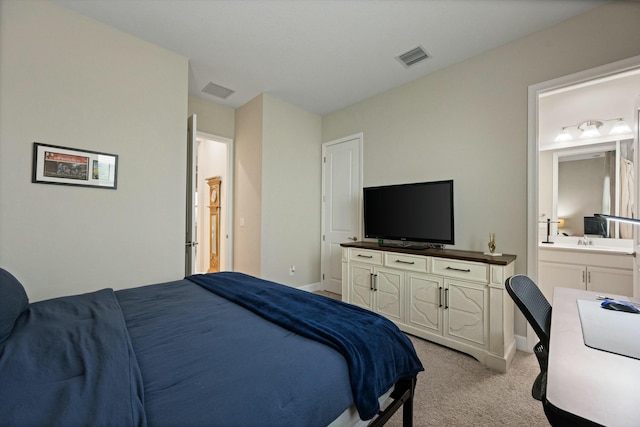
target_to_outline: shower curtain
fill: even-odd
[[[634,217],[634,181],[633,162],[624,158],[621,158],[620,163],[620,216],[629,217]],[[628,223],[620,223],[620,237],[623,238],[629,239],[633,238],[633,225]]]

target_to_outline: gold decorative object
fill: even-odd
[[[489,236],[489,241],[488,245],[489,251],[492,255],[495,251],[496,247],[495,237],[495,233],[490,233]]]

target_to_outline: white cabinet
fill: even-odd
[[[513,262],[516,256],[488,257],[476,252],[445,250],[416,250],[379,248],[374,244],[360,242],[343,245],[343,300],[379,313],[395,322],[403,331],[470,354],[486,365],[501,371],[506,371],[515,353],[515,343],[513,331],[513,304],[504,287],[504,282],[513,272]]]
[[[403,275],[400,271],[388,269],[371,265],[354,263],[350,268],[350,277],[352,277],[352,285],[350,291],[350,301],[354,304],[377,312],[384,315],[392,320],[401,322],[404,318],[404,311],[402,301],[401,281],[403,280]]]
[[[409,326],[422,329],[439,335],[443,335],[444,327],[444,317],[443,313],[444,309],[444,279],[436,276],[424,274],[410,273],[407,281],[408,299],[407,304],[408,306],[406,322]]]
[[[633,255],[624,253],[599,253],[592,251],[576,249],[572,250],[561,248],[540,248],[539,254],[538,285],[550,303],[553,297],[553,291],[556,286],[594,291],[605,294],[612,294],[628,296],[633,296]]]
[[[487,328],[485,310],[487,303],[487,295],[486,284],[476,284],[444,278],[432,275],[409,273],[407,285],[409,291],[407,317],[407,326],[423,329],[444,338],[457,340],[476,347],[483,348],[487,341]]]
[[[486,285],[481,285],[446,279],[445,282],[445,304],[444,308],[445,318],[445,336],[454,338],[472,345],[482,348],[487,344],[487,328],[488,316],[485,315],[488,293]]]
[[[587,290],[597,292],[614,294],[628,296],[633,296],[633,269],[616,269],[591,266],[586,268],[586,274]]]

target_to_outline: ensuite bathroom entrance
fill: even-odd
[[[530,109],[529,168],[528,275],[534,278],[548,300],[552,301],[554,288],[558,286],[628,296],[638,296],[640,291],[637,261],[633,254],[638,250],[637,232],[631,225],[608,221],[595,214],[638,218],[638,114],[640,106],[640,56],[532,86],[529,92]]]

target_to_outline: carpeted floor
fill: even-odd
[[[414,408],[414,423],[415,427],[440,426],[525,426],[530,427],[549,426],[543,411],[541,402],[534,400],[531,396],[531,386],[539,371],[537,362],[533,353],[517,352],[508,372],[504,374],[486,368],[473,358],[467,355],[415,337],[410,337],[426,370],[418,375]],[[392,418],[387,425],[393,427],[402,426],[402,411],[400,410]]]
[[[443,427],[517,426],[536,427],[549,427],[541,403],[531,397],[531,387],[540,370],[534,353],[517,351],[508,372],[503,374],[487,368],[470,356],[416,337],[409,336],[426,370],[418,375],[414,405],[414,427],[438,426]],[[402,427],[402,409],[387,422],[388,427]],[[340,295],[324,291],[315,292],[340,300]]]

